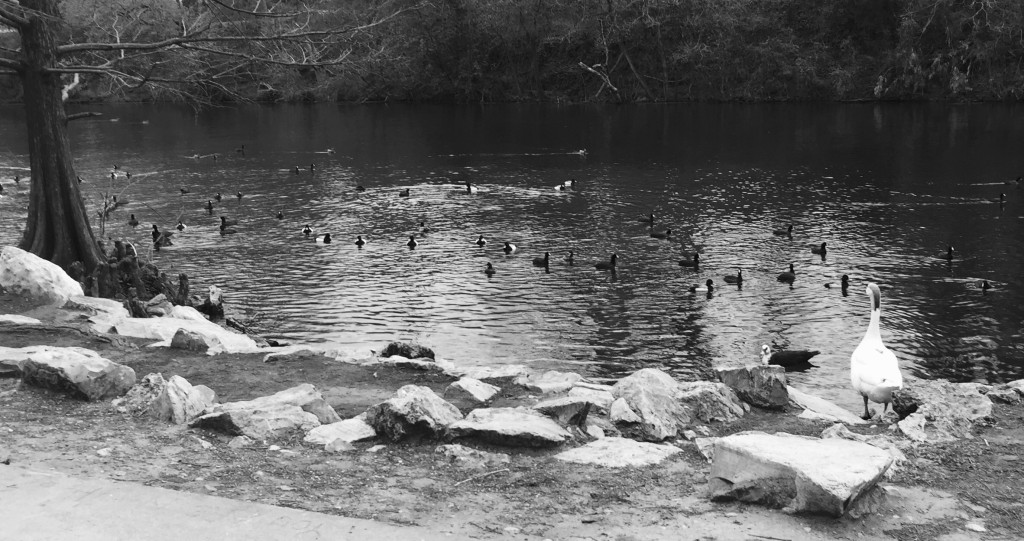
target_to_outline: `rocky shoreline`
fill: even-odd
[[[1011,492],[1020,474],[1013,435],[1021,433],[1024,380],[1001,386],[926,381],[905,393],[897,415],[865,422],[846,410],[788,386],[783,368],[761,365],[718,369],[719,382],[681,382],[656,369],[643,369],[610,385],[567,372],[531,373],[525,366],[462,369],[412,344],[392,344],[377,354],[303,346],[271,348],[213,323],[190,307],[170,306],[162,317],[133,319],[119,302],[81,296],[52,269],[33,275],[0,278],[0,368],[0,428],[12,435],[0,443],[1,460],[77,470],[84,462],[89,473],[290,506],[400,523],[410,520],[480,537],[599,538],[598,531],[645,532],[640,538],[680,538],[677,532],[637,530],[637,524],[671,524],[729,539],[734,531],[767,538],[997,538],[1022,534],[1016,498],[981,506],[985,493],[938,492],[928,482],[902,483],[939,469],[934,458],[1005,440],[1008,450],[989,466]],[[38,423],[55,406],[66,419],[84,418],[120,436],[123,442],[86,451],[90,438],[71,444],[80,461],[38,450],[39,441],[55,442]],[[317,478],[350,475],[347,494]],[[374,501],[397,501],[394,514],[381,516]],[[150,472],[131,455],[163,457]],[[230,374],[240,369],[258,373],[259,385]],[[261,463],[243,479],[237,469],[249,460]],[[377,471],[402,471],[380,485]],[[267,486],[268,469],[286,482]],[[113,473],[92,463],[117,462]],[[195,475],[170,483],[184,469]],[[208,475],[224,476],[211,490]],[[494,518],[517,515],[524,523]],[[651,509],[637,513],[640,500]]]

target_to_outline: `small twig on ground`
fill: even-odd
[[[791,541],[791,540],[783,538],[779,538],[775,537],[759,535],[755,534],[747,534],[752,537],[774,541]]]
[[[465,480],[455,483],[454,487],[457,487],[462,484],[467,482],[485,477],[499,473],[503,472],[507,472],[511,471],[507,468],[503,468],[495,471],[485,473],[465,479]]]

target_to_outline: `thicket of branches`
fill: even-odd
[[[144,77],[158,66],[214,99],[232,99],[232,94],[273,99],[501,101],[637,101],[817,99],[1024,99],[1024,3],[1019,0],[710,0],[444,0],[383,2],[368,0],[320,2],[307,21],[311,30],[363,24],[370,25],[336,43],[336,50],[308,50],[309,58],[343,57],[344,62],[296,68],[293,48],[281,53],[282,64],[217,61],[201,48],[171,49],[122,59],[117,66],[128,74]],[[225,1],[221,7],[202,0],[66,0],[63,5],[73,41],[156,39],[181,34],[183,13],[204,5],[235,33],[266,34],[273,20],[254,21],[223,6],[302,9],[302,1]],[[152,85],[136,90],[134,80],[86,78],[74,98],[166,99],[169,86]],[[274,45],[257,42],[227,44],[239,55],[275,56]]]

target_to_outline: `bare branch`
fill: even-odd
[[[259,17],[278,18],[287,18],[302,15],[309,13],[304,11],[300,12],[277,13],[269,12],[260,12],[241,9],[227,4],[219,0],[209,0],[210,3],[215,4],[230,11]]]
[[[17,73],[22,67],[21,63],[16,61],[4,58],[0,58],[0,68],[6,68],[11,70]]]
[[[28,19],[23,16],[20,12],[25,11],[25,8],[9,0],[0,1],[0,23],[18,29],[28,25]]]
[[[58,46],[58,53],[62,55],[79,52],[94,51],[149,50],[168,48],[174,46],[193,43],[246,42],[269,42],[328,37],[354,33],[379,26],[408,11],[419,8],[416,6],[395,11],[384,17],[363,25],[315,31],[289,32],[265,36],[244,36],[240,35],[212,36],[192,35],[175,37],[153,42],[143,43],[138,42],[116,43],[86,43]]]
[[[67,121],[78,120],[76,119],[92,117],[103,116],[103,113],[99,112],[91,111],[93,112],[84,112],[71,114],[67,115]]]
[[[345,62],[349,55],[348,51],[340,57],[334,60],[323,62],[310,62],[290,61],[276,60],[269,58],[221,50],[200,46],[193,44],[181,45],[182,49],[196,50],[213,54],[230,57],[243,59],[249,61],[279,65],[298,67],[313,67],[337,65]]]

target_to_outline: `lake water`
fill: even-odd
[[[861,400],[849,386],[849,358],[868,325],[867,281],[877,282],[883,290],[882,334],[909,377],[995,382],[1024,377],[1022,269],[1024,265],[1024,188],[1005,183],[1024,173],[1024,107],[1011,105],[848,104],[557,106],[326,105],[225,108],[196,113],[184,106],[102,106],[103,119],[73,121],[70,133],[88,204],[97,208],[114,163],[138,181],[123,193],[131,203],[114,214],[105,235],[148,245],[151,223],[170,230],[179,217],[189,226],[169,249],[147,254],[163,271],[189,273],[195,292],[215,283],[226,291],[229,311],[272,338],[377,348],[391,340],[413,340],[434,348],[440,356],[468,366],[519,363],[613,377],[650,365],[692,380],[719,364],[756,361],[762,342],[782,348],[820,350],[814,370],[790,375],[795,383],[856,410]],[[16,107],[0,107],[0,180],[8,195],[0,200],[0,244],[16,244],[24,225],[27,185],[15,188],[11,177],[28,173],[23,113]],[[673,230],[671,241],[655,239],[638,216],[655,213],[654,231]],[[677,262],[696,246],[702,258],[699,271],[682,268]],[[299,232],[305,224],[336,239],[321,246]],[[219,215],[240,221],[235,235],[219,235]],[[792,287],[775,279],[792,261],[798,277]],[[619,256],[616,274],[593,268],[614,253]],[[710,277],[716,285],[712,296],[687,290]],[[531,262],[546,251],[552,255],[548,272]],[[225,195],[211,215],[203,207],[218,191]],[[852,279],[848,297],[835,287],[844,273]],[[743,270],[742,289],[721,279]],[[557,191],[553,186],[577,178],[577,190]],[[809,249],[823,241],[829,248],[824,260]],[[949,244],[958,250],[952,264],[941,257]],[[792,222],[792,238],[771,234]],[[519,247],[511,257],[501,251],[504,240]],[[467,181],[480,189],[475,195],[460,193]],[[131,212],[142,222],[136,230],[126,224]],[[985,294],[977,285],[985,278],[995,287]],[[492,278],[482,272],[487,261],[497,269]],[[410,234],[420,243],[413,251],[405,245]],[[358,234],[368,242],[361,250],[352,243]],[[474,243],[481,234],[489,241],[483,249]],[[576,265],[562,261],[572,249]]]

